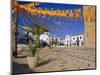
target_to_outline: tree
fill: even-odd
[[[24,30],[25,30],[29,32],[32,32],[35,36],[36,34],[36,45],[38,49],[40,47],[40,43],[39,38],[42,33],[46,31],[48,31],[48,29],[44,27],[42,26],[44,25],[40,25],[34,24],[35,25],[30,25],[30,28],[22,26],[19,26]]]

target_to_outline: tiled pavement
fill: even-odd
[[[74,70],[85,69],[95,69],[95,63],[96,59],[95,54],[95,48],[78,47],[77,47],[55,47],[51,49],[49,48],[43,48],[38,51],[39,60],[38,64],[34,70],[34,72],[41,72],[56,71]],[[13,72],[16,73],[29,73],[29,69],[27,65],[27,62],[26,57],[29,53],[30,54],[26,49],[25,51],[26,47],[20,54],[19,52],[19,58],[13,58],[14,65],[13,68],[14,69]],[[19,65],[21,66],[18,66]]]

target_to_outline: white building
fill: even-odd
[[[70,45],[71,47],[78,46],[82,46],[84,43],[84,35],[82,33],[81,35],[77,35],[73,36],[66,35],[64,44],[69,47]]]
[[[64,44],[69,47],[71,42],[70,40],[71,40],[70,36],[68,35],[66,35],[65,39]]]
[[[84,35],[78,35],[79,42],[79,46],[82,46],[84,43]]]
[[[58,39],[55,35],[51,35],[49,36],[50,44],[53,45],[57,45],[58,41]]]
[[[57,38],[57,45],[60,45],[61,41],[61,40],[58,36]]]
[[[77,35],[75,36],[71,36],[71,46],[77,46]]]
[[[49,44],[52,45],[57,46],[55,45],[60,45],[61,41],[62,40],[58,37],[54,35],[49,35]]]
[[[40,35],[39,39],[41,40],[39,41],[45,42],[49,44],[49,37],[48,32],[44,32],[44,33]]]

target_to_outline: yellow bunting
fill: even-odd
[[[28,13],[31,13],[31,8],[28,8]]]
[[[66,16],[66,10],[62,10],[62,16]]]
[[[44,12],[46,16],[47,14],[48,16],[48,11],[46,7],[44,11],[46,12]]]
[[[69,10],[69,13],[68,11],[70,19],[72,20],[74,17],[74,15],[73,10]]]
[[[46,11],[47,15],[51,15],[50,10],[46,9]]]
[[[37,10],[38,14],[41,14],[41,9],[39,9]]]
[[[46,8],[45,9],[39,8],[35,8],[37,7],[31,8],[30,6],[34,6],[35,5],[36,6],[40,4],[37,2],[35,3],[30,4],[29,3],[29,7],[27,7],[24,5],[22,5],[15,3],[15,7],[14,8],[18,7],[20,10],[23,10],[33,15],[41,14],[44,15],[44,19],[47,15],[51,16],[55,16],[64,17],[67,19],[70,18],[72,20],[74,17],[74,15],[76,19],[82,18],[81,17],[81,9],[74,9],[74,11],[70,9],[71,10],[61,10],[57,9],[57,10],[52,9],[50,10]],[[50,19],[49,17],[48,20]],[[74,14],[75,12],[75,16]]]
[[[76,9],[74,10],[76,17],[75,15],[77,21],[81,16],[81,9]]]
[[[55,16],[57,16],[57,11],[55,10],[54,9],[52,14]]]
[[[46,11],[44,9],[43,11],[42,9],[41,14],[46,15]]]
[[[36,14],[38,10],[36,9],[38,8],[35,8],[31,11]]]

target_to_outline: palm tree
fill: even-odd
[[[36,35],[36,45],[39,49],[40,45],[40,43],[39,38],[42,33],[46,31],[47,31],[49,30],[41,25],[38,25],[36,24],[32,26],[32,33]]]
[[[15,14],[15,17],[11,20],[13,20],[12,26],[12,30],[14,35],[13,36],[13,42],[12,40],[13,44],[13,51],[14,49],[13,54],[16,58],[17,56],[17,40],[16,42],[17,38],[16,34],[17,32],[17,19],[19,10],[18,9],[16,6],[17,5],[18,7],[16,0],[15,0],[13,1],[12,2],[12,8],[14,8],[14,10],[12,10],[12,14]],[[32,32],[33,33],[37,36],[36,41],[36,46],[39,47],[40,47],[39,41],[39,37],[42,32],[47,31],[49,30],[44,27],[40,25],[36,25],[36,24],[32,26],[32,29],[28,29],[23,27],[21,27],[29,32]],[[21,9],[21,8],[20,7],[20,9]],[[32,14],[32,13],[31,12],[31,14]]]
[[[49,30],[42,25],[33,24],[35,25],[30,25],[30,29],[29,27],[22,26],[18,26],[20,27],[24,30],[30,32],[32,32],[35,36],[36,34],[36,45],[38,49],[40,47],[40,43],[39,38],[42,33],[46,31],[47,31]]]

